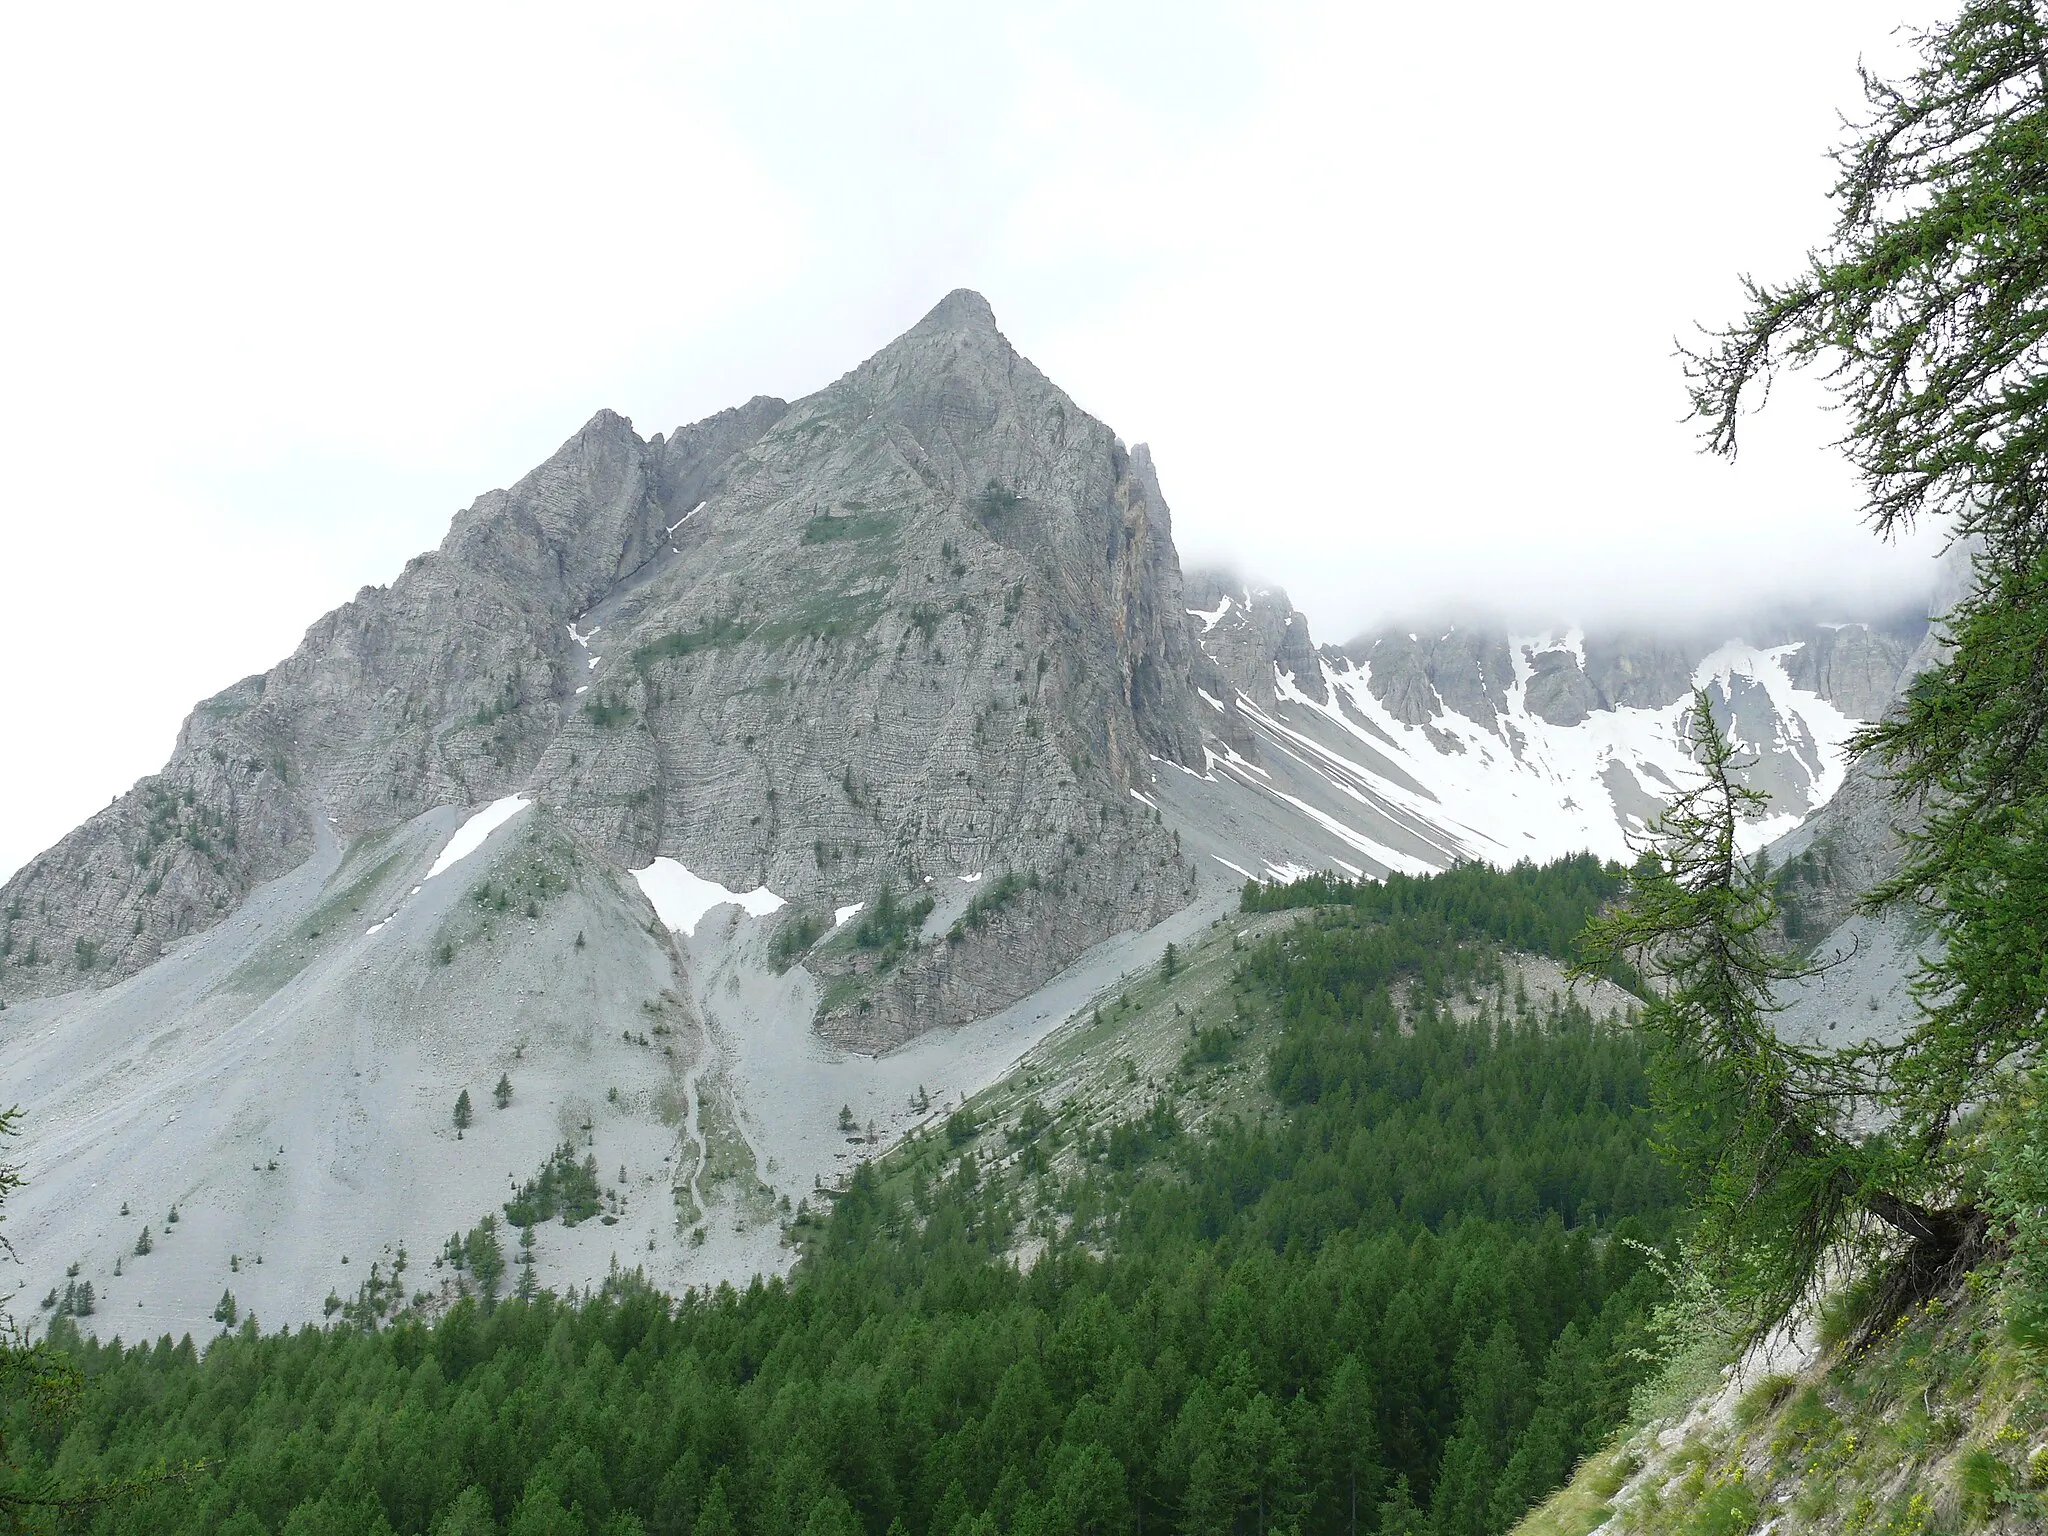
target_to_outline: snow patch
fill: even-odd
[[[644,869],[629,871],[653,906],[663,925],[691,937],[704,915],[721,904],[737,904],[751,916],[764,916],[786,906],[785,900],[764,886],[739,894],[718,883],[696,875],[674,859],[657,857]]]
[[[425,878],[430,880],[464,859],[481,847],[490,834],[530,805],[530,799],[523,795],[511,795],[496,801],[471,815],[457,830],[444,847]]]
[[[704,508],[709,503],[701,501],[675,523],[666,527],[665,531],[671,535]]]
[[[1266,713],[1240,693],[1239,710],[1268,740],[1342,798],[1364,804],[1452,844],[1450,854],[1506,864],[1519,857],[1551,858],[1589,848],[1606,858],[1629,858],[1625,829],[1640,825],[1645,809],[1624,799],[1630,778],[1653,801],[1668,801],[1672,790],[1697,778],[1684,728],[1690,697],[1657,708],[1598,708],[1577,726],[1556,726],[1527,710],[1526,697],[1538,654],[1561,651],[1583,657],[1584,635],[1574,630],[1509,640],[1514,672],[1503,715],[1477,721],[1440,705],[1429,721],[1415,726],[1396,718],[1372,691],[1373,662],[1354,668],[1323,665],[1328,699],[1313,700],[1276,668],[1277,711]],[[1794,685],[1785,664],[1797,645],[1763,648],[1735,641],[1707,656],[1692,681],[1733,695],[1738,686],[1764,694],[1769,710],[1745,710],[1745,720],[1762,719],[1770,739],[1739,744],[1794,766],[1807,812],[1830,799],[1846,777],[1846,745],[1859,725],[1822,698]],[[1798,822],[1798,815],[1782,811],[1742,825],[1739,842],[1750,851]],[[1209,765],[1243,773],[1250,765],[1212,754]]]
[[[1188,614],[1201,620],[1204,634],[1210,631],[1233,608],[1233,599],[1227,595],[1222,598],[1218,607],[1212,611],[1206,611],[1195,609],[1187,609]]]
[[[1130,794],[1135,799],[1156,811],[1158,807],[1157,802],[1137,789],[1132,787]]]
[[[1269,860],[1265,865],[1275,882],[1286,883],[1308,878],[1318,873],[1318,871],[1291,861],[1277,863]]]
[[[834,928],[840,927],[863,910],[866,902],[862,901],[836,908]]]

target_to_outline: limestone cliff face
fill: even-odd
[[[317,817],[350,836],[393,825],[437,804],[469,806],[520,790],[543,800],[593,851],[632,868],[663,855],[739,890],[763,883],[813,915],[950,875],[982,874],[1005,892],[965,925],[889,957],[823,951],[829,1032],[871,1046],[1005,1004],[1108,933],[1155,921],[1189,900],[1192,879],[1169,834],[1133,796],[1155,757],[1200,765],[1195,665],[1168,509],[1146,450],[1129,450],[1009,346],[980,296],[962,291],[833,386],[791,406],[765,397],[650,442],[605,410],[530,475],[459,513],[441,547],[318,621],[292,657],[195,709],[166,768],[22,870],[0,894],[0,997],[43,994],[133,974],[178,936],[210,926],[257,883],[304,859]]]

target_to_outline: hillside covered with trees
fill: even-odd
[[[622,1274],[592,1296],[468,1299],[435,1322],[348,1310],[334,1327],[265,1336],[254,1319],[210,1343],[90,1344],[62,1319],[51,1342],[80,1374],[67,1415],[41,1421],[18,1410],[6,1425],[17,1488],[47,1472],[61,1489],[143,1484],[89,1514],[99,1531],[855,1533],[1348,1531],[1479,1536],[1502,1529],[1621,1421],[1644,1366],[1645,1316],[1664,1290],[1643,1245],[1670,1237],[1683,1191],[1651,1145],[1645,1041],[1568,1006],[1540,1016],[1458,1022],[1437,1005],[1499,963],[1482,920],[1451,929],[1429,902],[1372,914],[1349,902],[1304,906],[1303,919],[1236,956],[1237,995],[1279,1028],[1263,1073],[1281,1112],[1183,1132],[1170,1098],[1087,1139],[1088,1157],[1057,1193],[1062,1230],[1026,1265],[1012,1254],[1022,1214],[986,1147],[945,1153],[943,1178],[905,1180],[865,1167],[816,1226],[792,1280],[671,1299]],[[1465,871],[1447,877],[1463,907],[1527,916],[1583,881]]]

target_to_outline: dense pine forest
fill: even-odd
[[[1502,1530],[1620,1421],[1644,1365],[1644,1317],[1662,1291],[1647,1248],[1671,1235],[1682,1191],[1650,1146],[1645,1044],[1572,1005],[1456,1021],[1440,1004],[1498,975],[1501,940],[1556,950],[1620,874],[1583,859],[1542,871],[1461,871],[1391,887],[1392,900],[1304,885],[1247,898],[1303,907],[1303,919],[1236,957],[1239,1004],[1279,1023],[1265,1073],[1276,1112],[1183,1132],[1170,1098],[1090,1137],[1082,1166],[1057,1193],[1062,1230],[1020,1263],[1015,1200],[978,1145],[945,1152],[943,1177],[908,1180],[864,1167],[821,1220],[797,1228],[806,1251],[791,1280],[669,1299],[624,1273],[590,1296],[463,1300],[444,1316],[265,1335],[253,1320],[205,1345],[86,1343],[61,1319],[51,1338],[81,1376],[69,1413],[39,1421],[18,1410],[5,1427],[17,1475],[81,1489],[183,1468],[82,1518],[93,1531],[626,1533],[1337,1532],[1479,1536]]]

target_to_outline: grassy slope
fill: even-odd
[[[1744,1366],[1719,1390],[1689,1403],[1683,1415],[1650,1416],[1580,1466],[1570,1484],[1523,1519],[1514,1536],[1582,1536],[1605,1525],[1613,1536],[1733,1536],[1768,1529],[1776,1536],[1936,1536],[1973,1531],[2013,1533],[2048,1530],[2048,1368],[2011,1343],[1987,1298],[1965,1294],[1914,1313],[1859,1358],[1824,1347],[1802,1368]]]

